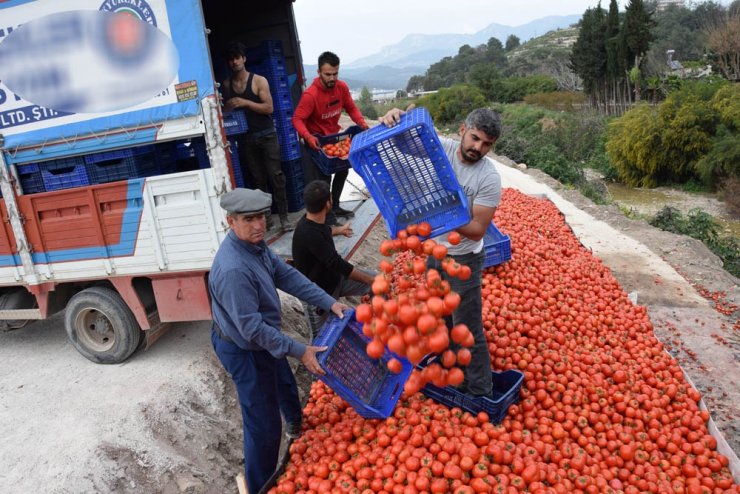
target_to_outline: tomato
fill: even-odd
[[[460,243],[461,239],[461,235],[457,231],[453,231],[448,234],[447,241],[452,245],[457,245]]]

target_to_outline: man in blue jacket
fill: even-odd
[[[276,469],[281,438],[281,413],[285,419],[289,434],[299,434],[302,415],[296,382],[285,356],[298,358],[313,374],[324,374],[315,355],[327,347],[307,346],[281,332],[281,307],[278,289],[341,317],[347,306],[338,302],[271,251],[265,243],[266,215],[270,210],[272,196],[259,190],[235,189],[222,196],[220,204],[227,211],[230,230],[215,256],[209,277],[209,290],[212,300],[213,325],[211,339],[217,356],[235,383],[243,417],[245,472],[249,492],[258,493]]]

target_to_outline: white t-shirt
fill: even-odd
[[[456,154],[461,142],[448,138],[440,137],[441,144],[452,166],[454,172],[468,200],[468,206],[472,215],[473,204],[489,207],[498,207],[501,196],[501,178],[495,167],[494,161],[486,156],[472,164],[463,163]],[[447,243],[447,233],[434,239],[439,243],[444,243],[448,248],[448,254],[459,255],[480,252],[483,248],[483,239],[474,242],[463,235],[460,243],[454,246]]]

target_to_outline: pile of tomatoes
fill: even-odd
[[[512,406],[500,425],[490,424],[485,414],[474,416],[459,409],[436,404],[419,393],[404,395],[388,420],[365,420],[321,382],[314,382],[306,409],[303,435],[291,444],[291,458],[273,493],[355,492],[360,494],[383,493],[621,493],[656,492],[701,493],[740,492],[729,471],[727,458],[717,452],[717,442],[707,431],[708,412],[698,409],[699,393],[688,384],[680,368],[655,337],[645,308],[633,305],[607,268],[579,243],[553,204],[506,189],[494,221],[511,238],[512,260],[485,271],[483,279],[483,317],[493,369],[520,369],[525,375],[520,404]],[[412,275],[395,265],[388,277],[389,291],[417,290]],[[380,247],[392,252],[394,244]]]
[[[322,151],[329,157],[336,157],[345,160],[347,159],[350,151],[351,143],[351,139],[352,138],[348,137],[335,143],[326,144],[322,147]]]
[[[373,297],[370,304],[363,303],[358,306],[355,314],[358,321],[363,323],[363,333],[372,339],[367,346],[367,354],[372,358],[379,358],[387,348],[396,354],[405,357],[415,366],[429,353],[441,355],[440,363],[434,362],[420,370],[414,369],[404,387],[405,394],[414,395],[429,381],[439,387],[450,385],[458,386],[463,382],[464,374],[460,367],[468,365],[472,357],[469,349],[474,343],[473,335],[463,323],[448,329],[444,317],[452,314],[461,302],[460,295],[450,290],[450,285],[436,269],[427,269],[426,258],[432,256],[441,261],[441,266],[449,275],[467,279],[472,275],[469,267],[460,265],[447,255],[447,247],[429,238],[432,228],[427,222],[413,224],[398,232],[396,239],[383,241],[379,249],[384,256],[395,257],[392,263],[386,260],[380,261],[380,271],[372,285]],[[390,371],[397,373],[401,371],[402,363],[393,357],[387,364]],[[460,242],[460,233],[453,232],[448,235],[448,242],[454,245]],[[452,340],[458,348],[456,352],[448,348]]]

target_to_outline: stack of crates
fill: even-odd
[[[30,194],[126,180],[170,173],[175,171],[176,150],[173,143],[154,144],[89,154],[84,156],[67,157],[35,163],[17,165],[18,176],[23,194]]]
[[[258,45],[247,50],[247,66],[248,70],[266,78],[268,82],[273,102],[273,118],[278,137],[282,166],[286,179],[286,190],[289,212],[299,211],[304,208],[303,199],[304,179],[300,145],[297,133],[292,124],[292,118],[294,109],[281,41],[273,40],[265,40]]]

